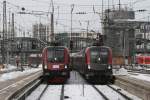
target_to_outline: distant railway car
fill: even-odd
[[[90,79],[94,79],[102,81],[112,80],[112,52],[111,48],[104,46],[90,46],[92,47],[88,47],[84,49],[80,52],[76,54],[75,53],[72,57],[73,67],[79,71],[86,78],[92,80]]]
[[[40,54],[33,54],[29,55],[28,59],[28,63],[30,67],[34,67],[34,68],[39,66],[41,64],[42,60],[42,55]]]
[[[137,55],[136,58],[136,63],[143,66],[149,66],[150,64],[150,56],[148,55]]]
[[[70,77],[70,70],[69,65],[70,59],[69,52],[67,48],[62,46],[47,46],[49,47],[45,47],[42,54],[42,61],[43,73],[44,77],[48,77],[52,78],[55,77],[59,76],[57,77],[62,77],[66,78],[66,79]]]

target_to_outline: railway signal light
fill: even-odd
[[[33,40],[31,45],[32,47],[30,48],[35,49],[36,49],[36,44]]]
[[[71,51],[73,48],[73,42],[74,41],[70,40],[70,47]]]
[[[145,43],[141,40],[136,40],[136,45],[142,45],[140,44]]]
[[[104,40],[103,42],[103,36],[105,35],[98,34],[98,37],[99,45],[103,45]]]

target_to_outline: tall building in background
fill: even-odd
[[[112,48],[113,54],[113,63],[116,64],[123,64],[136,63],[136,62],[135,58],[138,53],[143,54],[150,53],[150,22],[148,21],[143,21],[135,20],[135,12],[131,9],[126,8],[128,7],[122,8],[121,7],[118,9],[107,9],[104,14],[102,23],[103,27],[103,34],[106,35],[106,40],[104,41],[105,45],[106,45]]]
[[[103,34],[106,35],[105,45],[106,45],[112,48],[113,54],[113,63],[116,64],[123,64],[125,63],[125,59],[131,59],[133,56],[133,51],[135,48],[135,27],[134,27],[136,23],[130,20],[134,20],[135,16],[134,11],[125,7],[126,8],[113,9],[109,9],[105,10],[102,23],[103,27]]]
[[[50,37],[49,33],[50,31],[49,30],[49,26],[41,23],[33,25],[33,37],[36,38],[37,38],[45,42],[49,41]]]

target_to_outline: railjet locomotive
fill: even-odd
[[[79,52],[75,54],[71,57],[72,59],[73,67],[78,71],[84,76],[85,76],[85,78],[89,80],[93,80],[94,78],[94,80],[105,81],[110,80],[112,81],[112,52],[111,48],[104,46],[90,46],[92,47],[88,47]]]
[[[45,47],[43,50],[42,55],[42,62],[43,72],[43,76],[47,78],[47,77],[51,78],[56,77],[62,77],[66,78],[66,79],[70,77],[70,73],[69,62],[70,61],[69,52],[67,48],[62,46],[47,46],[49,47]]]
[[[138,54],[140,55],[136,55],[136,64],[143,66],[150,66],[150,55],[148,54]]]

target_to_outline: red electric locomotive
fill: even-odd
[[[57,77],[62,77],[66,78],[66,79],[70,77],[70,70],[69,66],[70,60],[69,52],[67,48],[62,46],[47,46],[49,47],[45,47],[42,54],[42,60],[43,72],[43,76],[46,77],[52,78]]]
[[[136,63],[142,66],[149,66],[150,64],[150,57],[147,53],[147,55],[137,55],[136,58]]]
[[[97,81],[99,80],[100,81],[109,81],[107,80],[111,81],[113,77],[112,74],[112,53],[111,48],[104,46],[90,46],[92,47],[88,47],[84,49],[83,50],[72,57],[73,63],[73,67],[76,69],[84,76],[89,80],[94,79]]]

